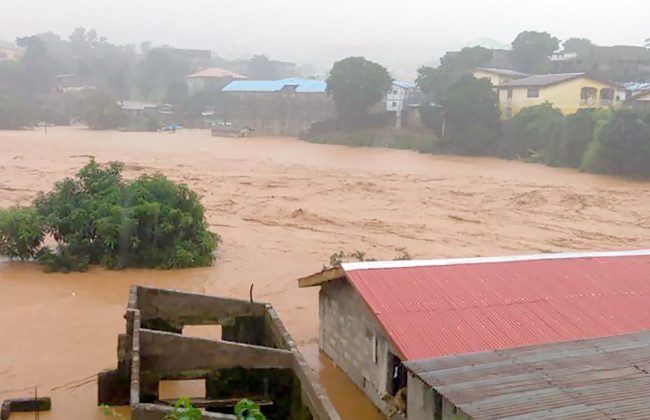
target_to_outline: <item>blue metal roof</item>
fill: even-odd
[[[408,82],[398,81],[393,81],[393,85],[404,88],[405,89],[414,89],[416,85]]]
[[[287,78],[289,79],[264,81],[254,80],[237,80],[232,82],[223,88],[223,92],[277,92],[288,86],[296,86],[296,92],[322,93],[326,92],[327,85],[326,82],[314,80],[297,78]]]

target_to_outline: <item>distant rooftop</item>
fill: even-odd
[[[532,76],[529,74],[512,70],[495,68],[478,67],[477,70],[480,70],[491,73],[505,76],[518,77],[522,77],[520,78]]]
[[[555,74],[537,75],[501,84],[499,87],[542,87],[564,82],[577,78],[585,76],[585,73],[567,73],[563,74]]]
[[[155,108],[156,108],[156,105],[152,103],[148,102],[132,101],[124,101],[120,103],[120,105],[123,110],[138,111],[142,111],[146,109]]]
[[[393,85],[404,88],[405,89],[413,89],[417,86],[415,84],[407,82],[401,81],[393,81]]]
[[[287,78],[289,79],[264,81],[254,80],[238,80],[232,82],[223,88],[223,92],[277,92],[289,86],[295,86],[296,92],[307,93],[325,93],[327,86],[326,82],[308,79],[294,78]]]
[[[483,37],[474,40],[463,45],[461,48],[466,48],[481,47],[493,50],[511,50],[511,45],[501,43],[493,39],[487,37]]]
[[[187,78],[218,78],[231,77],[234,79],[247,79],[247,77],[243,75],[220,68],[209,68],[200,71],[191,75],[187,76]]]

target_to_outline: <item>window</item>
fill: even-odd
[[[397,102],[395,101],[392,102],[392,107],[397,107]]]
[[[373,344],[372,353],[373,361],[376,365],[378,362],[378,355],[379,341],[377,336],[376,333],[373,337]]]
[[[528,89],[527,96],[529,98],[538,98],[539,96],[539,89]]]
[[[392,94],[395,95],[399,94],[398,93],[398,91],[397,90],[393,90]]]
[[[513,95],[513,90],[512,88],[508,88],[507,92],[508,98],[508,99],[512,99]]]

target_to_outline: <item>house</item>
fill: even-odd
[[[557,73],[587,72],[596,77],[605,79],[629,82],[647,78],[650,73],[650,50],[640,46],[598,46],[594,45],[579,52],[570,52],[555,54],[550,58],[550,73]]]
[[[156,109],[156,105],[152,103],[147,102],[133,101],[123,101],[118,103],[124,112],[129,115],[136,116],[141,115],[149,111],[153,111]]]
[[[565,420],[650,419],[650,331],[622,335],[484,352],[408,362],[408,420],[466,420],[513,420],[517,419],[536,420]]]
[[[246,76],[223,69],[219,68],[207,68],[191,75],[187,76],[187,81],[188,91],[192,94],[206,90],[219,91],[234,80],[242,80],[247,79]]]
[[[223,88],[225,102],[224,115],[229,121],[237,125],[251,128],[259,135],[284,136],[297,136],[303,131],[311,127],[312,123],[333,118],[336,114],[333,99],[327,95],[325,82],[298,78],[291,78],[279,80],[264,81],[252,80],[235,80]]]
[[[509,118],[516,114],[523,108],[541,104],[548,102],[560,109],[566,115],[574,113],[581,109],[591,109],[611,106],[619,104],[616,93],[620,86],[615,83],[598,80],[589,76],[585,73],[568,73],[566,74],[558,74],[536,75],[504,83],[498,85],[500,106],[503,117]]]
[[[20,51],[16,50],[16,49],[0,46],[0,62],[3,61],[16,61],[20,59],[21,55]]]
[[[411,104],[411,101],[416,99],[416,88],[415,84],[399,81],[394,81],[392,84],[392,89],[387,93],[385,98],[386,110],[388,112],[393,112],[400,113]]]
[[[528,77],[532,75],[512,70],[493,68],[478,67],[472,70],[472,74],[475,78],[480,79],[485,78],[489,79],[493,86],[497,87],[501,84]]]
[[[646,89],[648,90],[641,91],[635,94],[630,98],[629,103],[633,108],[639,109],[645,111],[650,112],[650,89]]]
[[[410,384],[404,362],[560,342],[626,334],[650,329],[650,250],[634,251],[551,254],[522,256],[405,261],[349,263],[300,279],[299,287],[319,287],[320,348],[369,398],[378,408],[387,413],[391,408],[390,398]],[[409,388],[408,399],[413,396]]]

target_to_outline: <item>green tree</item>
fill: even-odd
[[[546,73],[548,69],[549,58],[559,47],[559,40],[546,32],[526,31],[518,35],[512,44],[512,56],[515,69],[524,72],[534,74]]]
[[[568,116],[563,119],[557,141],[557,144],[553,152],[553,159],[551,163],[554,166],[578,168],[582,162],[582,158],[594,136],[596,124],[592,110],[581,110],[576,113]]]
[[[441,133],[442,141],[447,152],[456,154],[485,156],[491,154],[500,133],[500,114],[498,106],[498,97],[490,81],[486,79],[477,79],[471,75],[464,75],[452,86],[442,99],[441,103],[444,121],[444,128]]]
[[[581,170],[595,173],[650,178],[650,117],[637,110],[622,109],[614,112],[609,120],[597,128],[594,140],[590,143],[589,148],[583,159]]]
[[[258,80],[275,80],[279,78],[279,74],[276,68],[271,60],[267,56],[263,55],[254,55],[248,64],[247,76],[251,79]]]
[[[387,70],[379,64],[369,61],[361,57],[351,57],[335,63],[327,80],[327,93],[332,96],[340,119],[351,121],[366,114],[369,108],[381,101],[384,94],[391,88],[392,79]]]
[[[493,53],[491,50],[481,47],[475,47],[471,48],[465,48],[457,53],[448,53],[441,59],[441,63],[439,67],[435,68],[423,66],[418,71],[418,76],[416,82],[421,91],[425,93],[430,102],[438,102],[445,94],[448,89],[461,77],[469,71],[477,67],[487,66],[491,63]]]
[[[538,105],[524,108],[507,123],[504,135],[498,149],[498,155],[508,159],[516,158],[544,163],[550,163],[564,116],[561,111],[548,103]]]
[[[115,99],[102,92],[97,92],[88,97],[84,100],[80,101],[78,107],[78,113],[80,117],[88,126],[92,130],[110,130],[127,125],[127,118]]]
[[[23,75],[21,89],[30,94],[37,94],[50,92],[54,85],[54,77],[57,72],[57,64],[55,60],[49,53],[47,44],[37,35],[28,37],[19,38],[15,41],[19,47],[26,48],[20,59],[20,63],[23,69]]]
[[[562,46],[563,48],[563,52],[568,53],[588,53],[594,45],[589,39],[583,38],[571,38],[563,42]]]
[[[170,181],[161,174],[145,175],[131,182],[125,182],[121,175],[123,164],[114,162],[104,168],[92,160],[73,178],[67,178],[56,184],[52,192],[37,196],[32,207],[0,211],[0,256],[25,258],[34,257],[50,271],[85,271],[90,265],[99,264],[110,269],[135,267],[168,269],[211,265],[213,259],[220,237],[208,231],[203,208],[196,194],[187,187]],[[47,234],[57,243],[53,250],[41,243]]]
[[[37,122],[36,114],[29,101],[19,96],[0,96],[0,129],[18,130],[27,127],[35,125]]]

